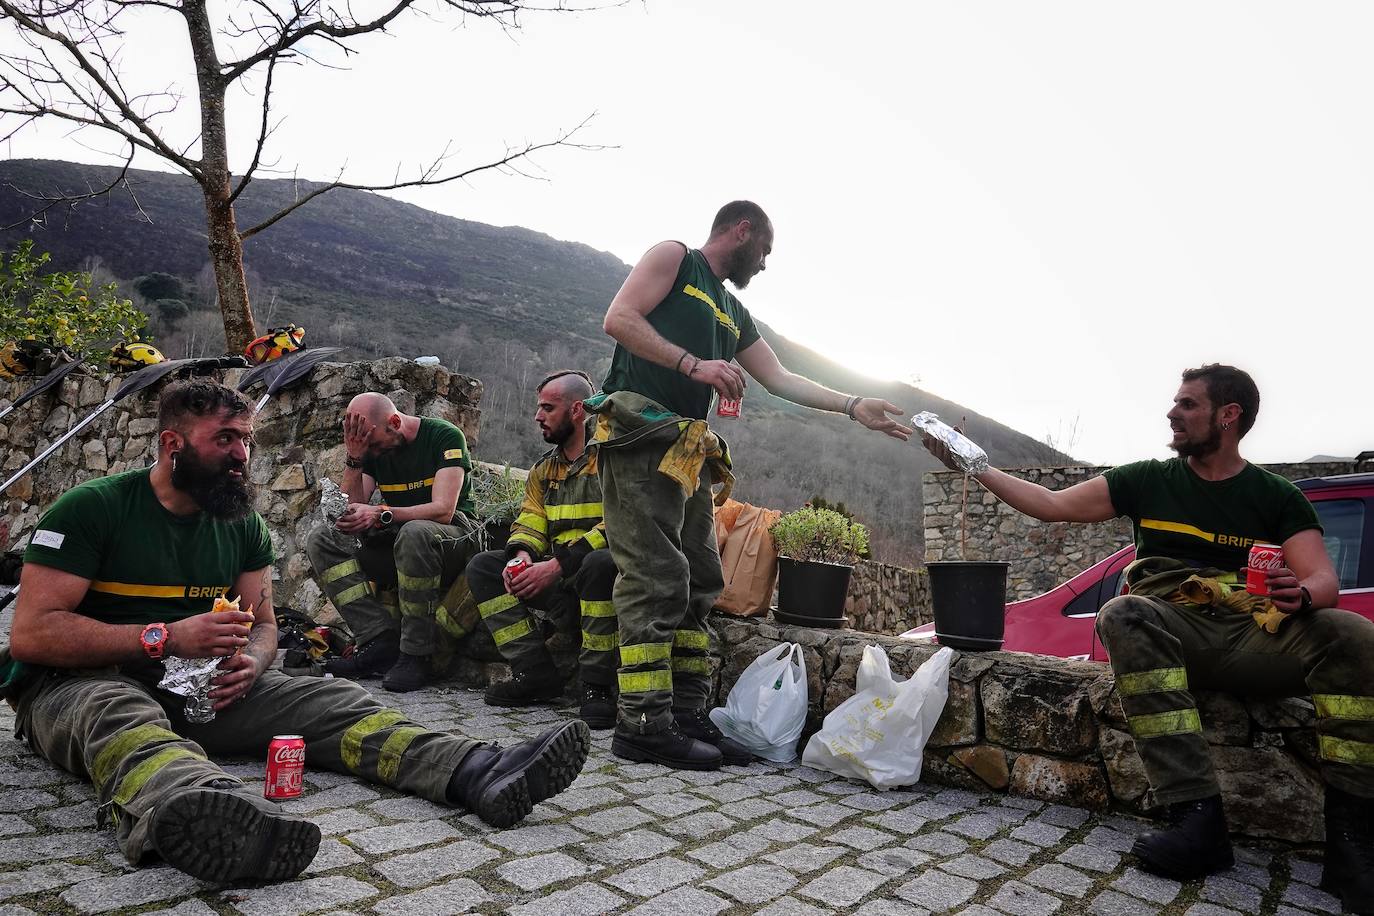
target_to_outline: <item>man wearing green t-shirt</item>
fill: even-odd
[[[398,711],[385,708],[360,686],[339,679],[293,678],[267,668],[278,648],[272,596],[272,547],[263,518],[251,509],[254,493],[248,461],[252,438],[252,405],[236,391],[212,382],[192,381],[165,390],[159,410],[159,456],[156,465],[84,483],[65,493],[41,519],[27,549],[0,693],[16,708],[16,729],[47,761],[95,783],[101,821],[113,821],[121,850],[132,864],[153,853],[199,879],[216,883],[290,880],[314,860],[322,836],[316,824],[283,810],[209,760],[206,754],[263,755],[275,735],[302,735],[308,763],[449,805],[463,805],[493,826],[506,827],[525,817],[537,802],[565,789],[580,772],[590,741],[585,724],[575,720],[507,750],[423,728]],[[185,699],[158,688],[165,658],[220,659],[209,696],[216,714],[210,722],[187,720]],[[211,610],[220,596],[236,597],[240,610]]]
[[[1132,850],[1147,870],[1181,879],[1200,877],[1230,866],[1233,860],[1218,785],[1190,687],[1276,695],[1312,694],[1317,712],[1318,755],[1326,789],[1327,857],[1323,883],[1358,913],[1374,912],[1374,841],[1374,624],[1360,615],[1335,608],[1339,583],[1325,548],[1315,510],[1295,485],[1242,459],[1238,443],[1254,424],[1261,398],[1249,374],[1230,366],[1214,364],[1186,371],[1168,415],[1176,459],[1130,463],[1058,492],[992,469],[975,478],[1011,507],[1042,521],[1098,522],[1125,515],[1133,520],[1137,558],[1125,573],[1131,594],[1108,601],[1097,617],[1096,630],[1110,654],[1121,702],[1156,799],[1169,807],[1170,827],[1141,835]],[[1254,542],[1282,545],[1285,566],[1268,574],[1268,602],[1244,592],[1248,550]],[[926,447],[953,468],[947,448],[926,436]]]
[[[348,508],[335,525],[321,524],[307,538],[307,552],[326,593],[352,631],[357,643],[352,657],[327,661],[327,672],[349,678],[383,675],[383,687],[398,692],[417,690],[432,678],[431,659],[435,651],[441,616],[452,636],[462,637],[463,632],[451,632],[456,623],[442,611],[441,598],[477,551],[479,527],[475,520],[468,476],[472,463],[463,431],[445,420],[402,414],[385,394],[364,392],[351,400],[343,422],[346,456],[342,487],[349,499]],[[370,503],[374,492],[380,492],[381,503]]]
[[[584,403],[598,418],[595,435],[609,545],[621,575],[613,591],[619,631],[619,718],[611,748],[617,756],[694,770],[720,767],[722,736],[706,715],[710,689],[707,616],[722,588],[722,576],[713,527],[711,482],[730,483],[728,450],[705,423],[713,393],[727,399],[743,396],[746,372],[773,394],[803,406],[845,414],[865,426],[905,441],[911,432],[888,417],[902,412],[886,400],[844,395],[786,370],[758,331],[748,311],[724,285],[725,279],[741,290],[764,266],[773,244],[772,222],[756,203],[735,200],[718,211],[706,243],[696,251],[677,241],[663,241],[649,250],[631,272],[608,309],[603,327],[618,342],[602,392]],[[744,750],[726,745],[733,758]]]

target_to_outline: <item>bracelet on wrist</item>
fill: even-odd
[[[675,372],[680,373],[683,361],[687,359],[691,355],[688,350],[684,349],[675,367]]]
[[[344,462],[347,468],[360,469],[363,467],[363,459],[356,459],[351,456],[346,456]]]
[[[693,363],[691,368],[687,374],[689,378],[695,374],[701,362],[700,358],[693,356]]]
[[[857,421],[857,417],[855,413],[858,403],[862,400],[862,396],[852,396],[846,404],[845,413],[852,421]]]

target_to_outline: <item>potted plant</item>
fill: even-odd
[[[781,516],[770,528],[779,554],[779,600],[775,615],[780,622],[812,626],[839,627],[845,624],[844,607],[854,562],[868,553],[868,534],[865,527],[837,511],[809,506]]]

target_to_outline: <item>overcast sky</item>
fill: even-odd
[[[409,192],[404,199],[443,213],[500,225],[521,225],[611,251],[629,263],[664,237],[699,245],[719,204],[743,196],[761,203],[776,223],[775,254],[741,299],[776,330],[876,377],[905,379],[1096,463],[1168,456],[1166,413],[1183,367],[1214,361],[1238,363],[1256,375],[1265,403],[1243,450],[1254,461],[1287,461],[1374,449],[1369,363],[1374,356],[1374,119],[1372,115],[1374,4],[1238,2],[1082,3],[741,0],[653,1],[579,15],[528,16],[517,34],[443,17],[402,21],[389,36],[362,40],[346,71],[307,67],[279,72],[277,163],[308,178],[388,179],[399,163],[413,167],[454,139],[458,164],[485,161],[509,143],[541,140],[596,113],[581,139],[614,149],[548,151],[536,159],[538,180],[488,175],[464,184]],[[167,29],[127,56],[165,84],[186,69],[185,35]],[[96,160],[96,156],[57,135],[35,133],[5,153]],[[242,137],[251,132],[252,109],[231,108]]]

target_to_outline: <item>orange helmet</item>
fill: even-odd
[[[244,350],[244,355],[258,365],[279,358],[287,353],[302,349],[305,330],[297,325],[291,324],[286,326],[271,329],[265,334],[251,341]]]

